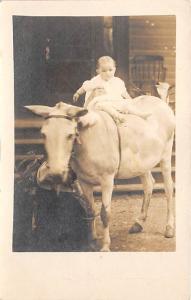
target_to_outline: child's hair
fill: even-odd
[[[116,67],[116,63],[114,59],[112,57],[108,56],[103,56],[101,57],[97,60],[96,70],[97,69],[98,70],[100,68],[101,64],[108,62],[112,62],[115,67]]]

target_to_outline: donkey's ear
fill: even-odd
[[[45,106],[41,105],[31,105],[27,106],[23,106],[34,113],[43,117],[46,117],[53,111],[54,107]]]
[[[89,112],[88,111],[87,109],[82,109],[78,111],[77,112],[75,116],[76,117],[80,117],[85,115]]]

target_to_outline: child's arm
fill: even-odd
[[[76,102],[78,101],[79,97],[85,93],[86,92],[84,88],[82,87],[84,86],[81,87],[77,90],[73,96],[73,101]]]
[[[91,92],[94,89],[99,85],[101,85],[97,83],[97,79],[98,78],[94,77],[92,79],[84,81],[82,85],[76,92],[73,97],[74,102],[76,102],[79,98],[79,97],[87,92]]]
[[[125,84],[123,80],[121,80],[121,94],[122,98],[127,99],[132,99],[127,90]]]
[[[126,99],[132,99],[130,95],[129,94],[126,89],[125,89],[122,94],[122,97]]]

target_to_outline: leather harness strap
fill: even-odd
[[[121,147],[121,137],[119,129],[119,127],[111,116],[111,115],[108,114],[111,118],[115,124],[117,129],[118,139],[118,144],[119,148],[118,146],[119,152],[119,162],[117,170],[117,173],[115,177],[117,177],[120,167],[121,163],[121,156],[122,158],[121,152],[122,154]],[[103,111],[106,113],[108,112]],[[105,119],[104,122],[105,124]]]
[[[122,154],[121,143],[121,137],[120,133],[119,126],[116,124],[118,136],[119,148],[119,161],[118,168],[116,176],[117,178],[118,175],[121,163]]]
[[[71,121],[73,121],[71,120],[75,117],[71,117],[64,115],[50,115],[46,117],[43,119],[57,118],[62,118],[67,119]]]

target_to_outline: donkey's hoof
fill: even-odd
[[[168,238],[173,238],[174,236],[174,228],[169,225],[166,226],[165,237]]]
[[[109,245],[103,245],[103,247],[99,250],[102,252],[110,252],[110,248]]]
[[[129,230],[128,232],[131,234],[142,232],[143,228],[140,224],[136,222]]]

